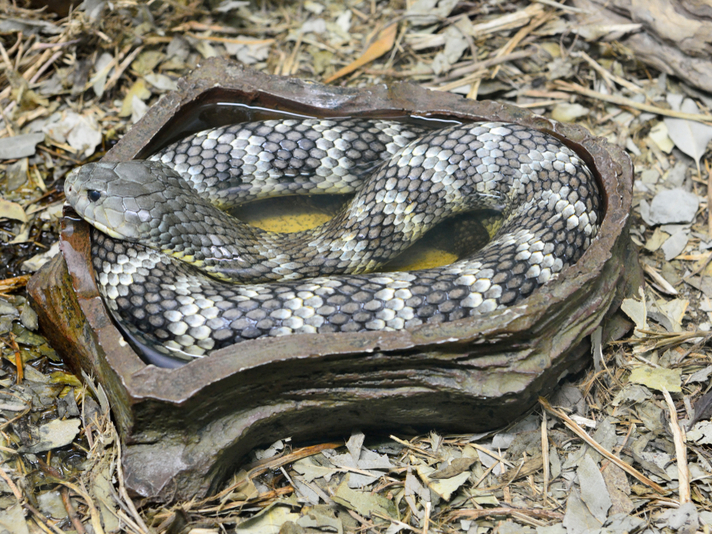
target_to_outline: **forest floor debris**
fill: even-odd
[[[712,371],[712,220],[709,216],[712,173],[712,95],[640,63],[618,39],[641,30],[641,24],[579,24],[580,9],[548,0],[468,2],[425,0],[398,2],[311,0],[299,3],[223,1],[212,8],[198,1],[140,2],[93,0],[64,16],[5,4],[0,10],[0,240],[0,345],[0,528],[12,532],[189,532],[207,534],[227,531],[268,533],[363,532],[572,533],[587,532],[709,532],[712,521],[712,393],[709,388]],[[646,289],[622,307],[636,326],[627,338],[604,348],[595,342],[592,367],[511,427],[482,435],[473,435],[365,436],[357,430],[341,442],[304,446],[284,439],[252,454],[244,467],[212,498],[163,506],[130,499],[122,480],[119,442],[101,386],[72,375],[37,330],[37,320],[22,291],[29,274],[56,252],[64,175],[76,165],[97,159],[186,73],[210,56],[229,57],[266,72],[354,86],[406,80],[473,98],[507,101],[559,120],[577,123],[627,149],[636,165],[635,208],[631,232],[649,280]]]

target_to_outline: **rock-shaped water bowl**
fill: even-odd
[[[640,270],[627,234],[632,195],[632,166],[625,152],[578,127],[557,123],[509,105],[475,101],[405,83],[359,89],[341,88],[263,74],[223,60],[209,60],[179,84],[179,89],[160,100],[105,157],[106,161],[130,160],[148,155],[175,138],[208,127],[244,120],[246,108],[256,118],[262,108],[314,116],[426,117],[517,122],[546,131],[562,139],[591,165],[601,183],[606,209],[599,235],[577,264],[565,270],[560,277],[518,305],[486,316],[415,328],[411,331],[298,335],[249,341],[172,370],[145,364],[125,342],[111,320],[97,292],[89,256],[89,225],[71,216],[64,217],[60,254],[32,279],[29,288],[45,334],[77,371],[83,370],[104,384],[123,442],[123,461],[127,486],[139,495],[158,500],[187,499],[211,492],[251,448],[288,436],[296,440],[347,435],[352,428],[405,433],[433,429],[460,432],[475,432],[499,427],[530,409],[539,395],[547,395],[568,372],[580,370],[589,360],[588,336],[603,323],[604,340],[612,335],[609,319],[623,297],[640,284]]]

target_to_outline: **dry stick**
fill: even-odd
[[[545,12],[533,17],[533,18],[528,25],[522,28],[509,40],[504,47],[497,52],[497,56],[503,56],[511,53],[521,42],[521,41],[535,29],[552,18],[553,14]],[[489,79],[494,79],[500,70],[501,64],[496,66]]]
[[[134,50],[115,68],[114,72],[109,79],[105,84],[104,89],[105,92],[109,91],[119,80],[125,71],[133,61],[138,54],[143,50],[144,46],[139,46]]]
[[[586,53],[582,51],[570,53],[572,57],[582,57],[589,65],[601,75],[609,88],[614,89],[612,83],[614,82],[632,91],[640,92],[641,88],[635,84],[613,74],[603,67]]]
[[[408,524],[380,513],[373,511],[371,515],[390,522],[397,525],[402,529],[408,529],[417,534],[421,534],[422,532],[421,530]]]
[[[271,44],[275,42],[275,39],[262,39],[240,38],[230,38],[214,36],[199,35],[192,32],[186,32],[186,35],[196,39],[215,42],[226,43],[249,45]]]
[[[65,480],[56,478],[51,481],[65,486],[78,495],[86,502],[89,512],[91,525],[94,530],[95,534],[105,534],[102,525],[101,526],[100,514],[91,497],[84,488],[81,488],[75,484],[69,482]]]
[[[542,417],[541,429],[542,447],[543,478],[543,495],[545,500],[547,498],[550,473],[549,468],[549,444],[547,428],[547,419],[546,412],[542,412]]]
[[[677,290],[657,271],[652,267],[646,264],[645,264],[643,268],[644,272],[648,274],[652,278],[654,283],[658,285],[662,291],[670,295],[677,295],[679,294]]]
[[[679,502],[681,505],[685,503],[691,502],[690,475],[687,461],[686,440],[684,432],[680,426],[678,421],[676,409],[669,393],[664,386],[662,392],[668,407],[670,415],[670,428],[673,435],[677,461],[679,484]]]
[[[6,482],[8,486],[11,490],[16,499],[20,502],[23,500],[23,495],[14,483],[8,474],[0,466],[0,477]]]
[[[642,111],[682,119],[705,123],[712,123],[712,115],[686,113],[637,102],[624,97],[613,95],[609,95],[592,90],[586,88],[577,84],[561,81],[556,81],[555,84],[560,90],[579,94],[622,106],[627,106]]]
[[[78,517],[75,509],[71,502],[68,488],[62,485],[60,491],[61,498],[68,516],[71,522],[78,534],[86,534],[86,530]],[[51,476],[57,478],[61,478],[62,474],[56,469],[41,459],[39,459],[39,466],[42,471]]]
[[[87,534],[86,530],[84,526],[79,518],[73,505],[71,502],[68,489],[66,487],[62,487],[60,491],[61,498],[66,511],[69,517],[71,522],[78,534]]]
[[[422,533],[424,534],[428,534],[430,521],[430,517],[432,504],[429,500],[425,503],[425,507],[423,520]]]
[[[426,87],[442,91],[446,91],[463,86],[477,79],[481,75],[478,71],[483,70],[496,65],[510,61],[529,57],[535,54],[535,50],[531,49],[527,49],[509,54],[480,61],[459,69],[454,70],[447,76],[433,82],[434,83],[451,80],[465,74],[474,73],[470,75],[442,86],[435,86],[431,84]]]
[[[521,520],[529,521],[533,521],[537,519],[548,521],[556,520],[561,521],[565,515],[560,513],[547,510],[537,509],[522,509],[503,507],[497,507],[495,508],[487,508],[475,510],[472,509],[458,510],[452,513],[448,516],[449,520],[462,519],[471,519],[473,520],[486,517],[502,515],[515,517]]]
[[[652,488],[653,490],[662,495],[669,493],[669,492],[631,466],[614,455],[599,444],[592,438],[574,421],[564,413],[552,407],[549,401],[539,396],[539,402],[546,411],[563,420],[566,426],[593,448],[636,479]]]
[[[708,235],[712,236],[712,211],[709,206],[712,206],[712,170],[709,160],[705,160],[705,166],[708,173],[708,185],[707,189],[708,203]]]
[[[24,377],[24,373],[22,356],[18,345],[15,339],[14,333],[10,332],[9,335],[10,342],[10,346],[14,353],[15,358],[16,370],[16,382],[17,384],[21,383]]]
[[[61,530],[38,510],[29,503],[24,503],[23,507],[29,511],[35,516],[35,520],[40,527],[44,527],[48,531],[54,532],[54,534],[64,534],[64,531]]]
[[[138,512],[133,502],[129,496],[125,486],[122,466],[121,461],[122,455],[121,446],[121,442],[114,430],[114,439],[116,440],[117,448],[117,460],[116,464],[117,468],[117,476],[119,484],[119,493],[124,500],[124,503],[129,510],[136,524],[146,533],[150,532],[147,526]]]

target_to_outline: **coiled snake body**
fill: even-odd
[[[515,304],[579,259],[597,233],[602,208],[597,185],[585,162],[556,138],[520,125],[503,123],[471,123],[430,131],[400,122],[358,119],[336,120],[286,119],[243,124],[204,131],[177,142],[145,161],[89,164],[69,174],[65,183],[66,197],[79,214],[94,226],[92,252],[98,285],[112,315],[133,338],[153,349],[187,361],[216,349],[248,339],[297,333],[340,332],[407,329],[426,322],[451,321]],[[500,210],[505,220],[496,236],[482,249],[450,265],[421,271],[384,273],[371,272],[406,248],[433,226],[453,214],[484,208]],[[284,194],[346,193],[356,191],[356,195],[332,220],[312,230],[290,234],[273,234],[237,221],[219,211],[251,200]]]

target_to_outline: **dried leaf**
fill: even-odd
[[[639,290],[640,300],[632,298],[624,299],[621,305],[621,310],[635,323],[638,330],[643,330],[647,329],[647,315],[645,297],[642,288]]]
[[[27,222],[28,220],[27,215],[24,209],[20,204],[13,202],[0,198],[0,218],[12,219],[13,220],[18,220],[22,222]]]
[[[432,475],[436,472],[433,468],[426,466],[418,466],[417,471],[419,476],[428,487],[431,490],[446,501],[449,501],[453,493],[469,479],[470,475],[469,471],[464,472],[451,478],[447,478],[431,479]]]
[[[29,134],[19,135],[12,137],[8,137],[0,139],[0,159],[18,159],[34,155],[36,151],[36,145],[44,141],[44,133],[31,133]]]
[[[62,447],[71,443],[79,432],[81,421],[80,419],[72,419],[62,420],[57,419],[39,427],[40,441],[34,445],[27,447],[27,451],[33,453],[43,452]]]
[[[406,16],[416,25],[425,25],[435,23],[449,15],[459,1],[457,0],[417,0],[406,10]]]
[[[650,130],[649,137],[660,149],[667,154],[669,154],[674,146],[673,140],[669,137],[667,125],[663,122],[660,122]]]
[[[330,83],[337,79],[342,77],[354,71],[364,65],[380,57],[392,49],[397,33],[397,24],[392,24],[380,31],[378,39],[371,44],[361,57],[345,67],[341,69],[324,81],[324,83]]]
[[[641,384],[653,389],[660,391],[664,388],[671,392],[681,392],[681,369],[652,368],[644,365],[633,368],[628,381]]]
[[[19,503],[0,511],[0,532],[7,532],[13,534],[29,534],[29,530],[25,518],[25,513],[22,505]]]
[[[68,143],[72,148],[78,152],[83,152],[84,157],[88,157],[93,154],[97,146],[101,143],[102,139],[101,129],[96,119],[90,115],[81,115],[72,111],[68,111],[61,120],[48,124],[42,130],[53,139],[60,143]]]
[[[696,194],[677,188],[676,189],[664,190],[657,194],[650,205],[649,219],[654,224],[664,224],[687,223],[693,222],[699,205],[699,200]]]
[[[579,118],[588,114],[590,109],[576,103],[563,103],[561,104],[557,104],[552,111],[552,118],[561,122],[572,122]]]
[[[698,170],[700,169],[700,159],[704,154],[709,143],[712,139],[712,126],[695,121],[666,117],[664,121],[668,129],[668,135],[680,150],[695,160]],[[680,111],[692,114],[698,114],[700,113],[696,103],[690,99],[685,99],[680,107]]]
[[[60,520],[68,517],[66,510],[61,499],[60,492],[58,491],[49,491],[36,495],[40,510],[48,516]]]
[[[299,519],[300,515],[290,511],[290,507],[277,503],[277,504],[266,508],[261,512],[236,526],[235,531],[241,533],[266,534],[278,534],[282,525],[287,522],[295,522]]]
[[[432,472],[429,476],[434,479],[443,478],[451,478],[464,472],[469,470],[473,463],[477,462],[477,458],[463,458],[455,458],[450,464],[436,471]]]
[[[609,495],[602,475],[593,459],[588,454],[580,461],[577,471],[581,493],[581,499],[587,506],[596,519],[603,523],[607,517],[607,513],[610,508],[612,503]]]
[[[340,471],[335,468],[326,467],[319,465],[310,457],[309,458],[305,458],[298,461],[293,464],[293,468],[304,477],[307,482],[310,482],[317,478],[323,477],[328,482],[333,475]]]
[[[398,514],[394,503],[390,500],[377,494],[352,490],[348,486],[348,480],[351,475],[347,475],[342,483],[340,484],[332,498],[335,502],[355,511],[361,515],[370,518],[373,512],[393,518],[397,518]]]
[[[138,79],[129,90],[123,100],[122,108],[119,114],[120,117],[127,117],[132,115],[134,108],[134,97],[137,97],[140,101],[145,100],[151,96],[151,92],[147,89],[145,81],[142,79]]]
[[[56,255],[59,253],[59,242],[55,242],[46,252],[36,255],[22,263],[21,266],[22,270],[30,272],[36,272],[43,265],[52,259]]]
[[[594,532],[600,530],[601,524],[591,513],[581,498],[579,492],[573,488],[568,497],[565,515],[563,523],[567,533],[572,534],[583,534],[587,532]]]
[[[709,418],[712,416],[712,390],[710,390],[697,400],[694,406],[694,417],[690,423],[691,425],[701,420]]]
[[[695,425],[692,429],[686,432],[686,436],[687,440],[695,443],[698,445],[712,445],[712,421],[701,421]]]

